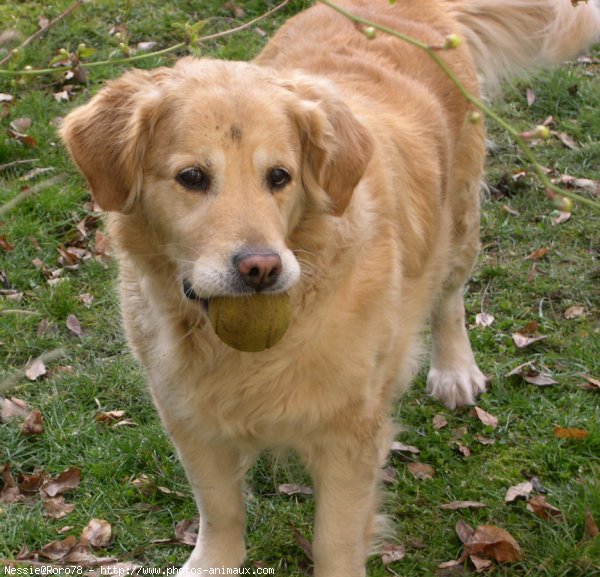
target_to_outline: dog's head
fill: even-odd
[[[300,277],[300,266],[286,242],[308,207],[342,216],[370,159],[373,145],[370,135],[329,85],[300,75],[282,81],[274,72],[252,64],[186,59],[180,61],[174,68],[129,72],[100,91],[90,102],[66,116],[61,135],[76,163],[86,177],[97,203],[105,210],[140,215],[161,242],[160,250],[174,262],[186,297],[195,298],[260,291],[281,292],[289,289]]]

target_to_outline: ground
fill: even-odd
[[[477,405],[499,421],[486,424],[469,411],[449,412],[424,394],[424,371],[394,411],[402,429],[397,439],[421,452],[393,452],[387,473],[385,511],[396,525],[388,542],[404,545],[405,558],[385,566],[378,554],[369,561],[369,575],[425,576],[435,574],[440,563],[459,558],[463,547],[454,527],[460,518],[472,526],[492,525],[509,531],[522,549],[522,559],[494,568],[494,575],[572,577],[600,575],[600,538],[593,539],[593,521],[600,521],[600,394],[591,377],[600,378],[599,271],[600,232],[598,212],[578,204],[563,223],[519,151],[503,131],[489,124],[490,156],[482,212],[482,253],[466,294],[469,334],[480,366],[491,378],[492,386]],[[24,435],[21,418],[0,422],[0,467],[7,464],[0,490],[0,564],[13,559],[26,547],[32,552],[59,538],[78,537],[92,518],[107,520],[113,536],[93,554],[163,568],[182,563],[190,549],[175,538],[175,524],[196,514],[186,479],[149,399],[140,370],[128,352],[120,327],[114,288],[116,266],[109,256],[101,220],[91,209],[85,184],[68,160],[55,128],[70,109],[86,100],[108,78],[119,75],[128,64],[91,67],[86,81],[64,80],[61,74],[26,77],[0,77],[0,103],[0,206],[41,182],[37,193],[0,216],[0,396],[22,400],[43,417],[43,433]],[[45,68],[62,47],[72,54],[82,42],[97,51],[86,58],[91,62],[123,55],[119,43],[157,42],[156,50],[241,24],[276,4],[260,0],[233,3],[177,1],[123,2],[100,0],[80,6],[1,69]],[[509,86],[493,106],[500,115],[524,132],[546,121],[554,134],[533,149],[553,178],[569,175],[583,179],[575,183],[586,198],[597,198],[600,175],[600,50],[584,59]],[[311,539],[313,496],[279,491],[280,484],[309,485],[309,480],[292,456],[285,464],[264,457],[249,476],[248,566],[274,567],[277,575],[306,575],[311,565],[297,533]],[[52,477],[74,466],[81,469],[81,481],[63,496],[75,508],[59,520],[48,516],[41,493],[36,490],[11,503],[9,481],[41,471]],[[193,52],[222,58],[251,59],[282,20],[309,3],[295,2],[278,14],[239,33],[195,47]],[[47,3],[28,1],[0,5],[1,31],[15,29],[23,40],[39,28],[38,17],[54,18],[70,5],[66,0]],[[527,501],[542,493],[563,515],[556,521],[545,520],[527,510]],[[527,361],[556,382],[545,387],[507,374]],[[506,490],[535,476],[529,497],[505,503]],[[46,375],[22,374],[28,363],[46,353]],[[441,505],[460,500],[481,501],[488,507],[446,511]],[[185,52],[185,46],[173,54],[137,62],[140,67],[168,64]],[[518,332],[526,338],[546,337],[519,349],[512,336]],[[107,411],[125,411],[115,422],[96,420]],[[414,463],[429,464],[424,479],[416,479]],[[24,181],[33,168],[51,169]],[[201,31],[191,25],[204,19]]]

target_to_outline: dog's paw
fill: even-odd
[[[198,577],[198,575],[208,574],[215,568],[223,569],[224,568],[233,571],[238,569],[244,564],[245,558],[245,550],[240,550],[235,554],[231,551],[212,551],[212,553],[222,553],[220,554],[210,554],[206,555],[195,551],[181,568],[177,571],[177,577]]]
[[[474,363],[473,365],[463,369],[442,370],[432,367],[429,372],[427,380],[427,392],[432,396],[440,401],[448,408],[452,410],[458,407],[463,406],[474,405],[476,401],[477,396],[486,391],[488,379]]]

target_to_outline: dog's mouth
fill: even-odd
[[[188,279],[184,279],[182,285],[184,296],[190,300],[198,303],[208,312],[208,300],[199,296],[195,291],[191,283]]]

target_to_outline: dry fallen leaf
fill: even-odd
[[[393,441],[391,447],[391,451],[398,453],[404,453],[419,454],[420,450],[417,447],[409,445],[396,441]]]
[[[49,497],[54,497],[60,495],[65,492],[72,490],[78,487],[81,479],[81,468],[73,467],[61,472],[60,474],[53,478],[46,480],[40,489],[41,492]]]
[[[96,230],[95,243],[94,251],[97,257],[98,257],[104,262],[110,262],[112,257],[111,252],[110,237],[99,230]]]
[[[83,530],[80,537],[80,542],[84,545],[89,545],[94,548],[105,548],[110,544],[112,535],[112,526],[105,520],[93,518]]]
[[[301,548],[307,557],[311,562],[314,561],[313,554],[312,545],[310,541],[294,526],[290,525],[293,533],[296,544]]]
[[[488,570],[493,564],[492,560],[481,557],[477,555],[471,555],[470,558],[471,562],[473,563],[475,567],[476,573],[481,573]]]
[[[36,358],[29,366],[25,371],[25,375],[30,381],[34,381],[47,373],[47,370],[43,360],[40,358]]]
[[[484,327],[488,327],[492,325],[495,319],[493,315],[483,312],[476,315],[476,326]]]
[[[584,536],[584,542],[591,541],[596,538],[600,535],[600,531],[594,519],[590,510],[586,510],[585,513]]]
[[[579,146],[573,138],[564,132],[558,132],[560,133],[555,133],[555,134],[564,145],[568,148],[574,150],[578,150]]]
[[[514,502],[518,498],[528,498],[530,494],[533,490],[533,486],[531,482],[527,481],[516,485],[509,488],[507,491],[504,499],[505,503]]]
[[[31,118],[16,118],[10,122],[10,127],[18,132],[27,132],[31,128],[32,122]]]
[[[79,302],[80,302],[85,306],[89,308],[92,304],[94,300],[94,296],[89,293],[83,293],[77,296]]]
[[[98,558],[93,555],[89,549],[88,546],[81,542],[77,542],[75,545],[63,559],[61,559],[61,563],[67,564],[71,564],[83,567],[88,567],[95,566],[99,563],[105,562],[108,558]],[[117,559],[109,559],[113,561]]]
[[[57,102],[65,101],[69,101],[69,93],[65,90],[61,91],[60,91],[53,94],[54,98]]]
[[[12,251],[14,248],[14,244],[10,243],[7,239],[5,235],[0,235],[0,248],[5,251],[8,252]]]
[[[507,213],[511,215],[516,217],[520,216],[520,212],[517,210],[505,204],[500,207]]]
[[[533,489],[538,493],[547,493],[547,490],[542,483],[538,477],[527,472],[523,470],[522,474],[530,481],[533,486]]]
[[[394,562],[402,560],[405,557],[406,553],[405,547],[401,544],[384,544],[382,548],[382,553],[381,558],[384,565],[388,565]]]
[[[96,414],[95,419],[97,422],[114,422],[119,420],[123,418],[125,414],[125,410],[115,410],[111,411],[101,411]]]
[[[10,128],[6,131],[10,137],[17,141],[22,143],[28,148],[37,148],[38,144],[36,140],[30,135],[17,131],[12,128]]]
[[[137,427],[138,425],[136,422],[131,419],[124,419],[114,423],[112,426],[113,428],[126,427]]]
[[[540,386],[548,386],[558,383],[551,376],[545,373],[541,373],[532,362],[526,362],[510,371],[506,376],[508,377],[513,376],[519,376],[528,383]]]
[[[553,179],[553,182],[564,186],[589,192],[597,196],[600,195],[600,181],[582,178],[579,178],[565,174],[560,176],[558,179]]]
[[[64,517],[75,509],[75,504],[66,503],[63,496],[56,496],[58,497],[46,498],[43,500],[44,514],[47,517],[54,519],[60,519]]]
[[[570,220],[572,215],[570,212],[560,211],[558,211],[558,214],[551,219],[552,224],[555,226],[559,225]]]
[[[61,246],[58,250],[60,255],[58,261],[61,266],[74,270],[77,269],[79,264],[84,258],[88,257],[88,253],[85,249],[74,246]]]
[[[453,440],[459,440],[463,438],[464,436],[468,434],[468,427],[466,426],[462,426],[456,428],[452,430],[452,436]]]
[[[526,97],[528,106],[531,107],[535,101],[536,99],[536,95],[533,89],[531,88],[527,88],[526,93]]]
[[[231,1],[224,4],[224,8],[225,8],[231,12],[235,18],[240,19],[246,18],[245,17],[245,12],[243,8],[234,2],[232,1]]]
[[[589,432],[583,429],[579,428],[565,428],[559,426],[555,427],[553,432],[555,437],[560,438],[576,439],[579,440],[585,438],[589,435]]]
[[[454,441],[454,445],[458,452],[462,454],[465,458],[467,458],[471,456],[471,450],[470,448],[459,441]]]
[[[514,332],[512,336],[513,341],[517,347],[517,348],[522,349],[531,345],[548,337],[542,336],[533,337],[525,335],[519,332]]]
[[[582,374],[581,377],[585,379],[586,382],[579,385],[582,388],[588,390],[593,390],[600,391],[600,379],[597,379],[588,375]]]
[[[417,462],[413,462],[408,464],[408,469],[415,478],[419,480],[425,480],[432,479],[435,475],[435,470],[432,466],[422,463]]]
[[[585,314],[585,308],[580,305],[572,305],[565,310],[564,314],[564,318],[568,320],[575,319],[581,317]]]
[[[10,467],[8,463],[3,466],[2,471],[3,486],[0,492],[0,503],[7,504],[14,503],[23,499],[23,497],[17,485],[10,472]]]
[[[183,493],[178,491],[174,491],[166,487],[162,486],[157,486],[157,490],[164,494],[168,495],[172,495],[181,498],[187,498],[188,496]]]
[[[387,484],[394,484],[397,479],[398,473],[396,469],[392,467],[385,467],[382,472],[382,481]]]
[[[75,546],[78,542],[75,536],[71,535],[62,540],[52,541],[40,549],[39,554],[43,557],[55,561],[61,560],[68,555],[68,554]]]
[[[1,414],[1,419],[4,423],[13,418],[24,418],[29,414],[30,410],[26,403],[20,399],[13,397],[9,399],[3,398],[0,397],[2,409]]]
[[[289,496],[298,494],[307,495],[313,494],[313,489],[310,487],[297,484],[282,484],[278,486],[278,493],[284,494]]]
[[[476,434],[472,437],[476,440],[481,444],[485,446],[495,444],[496,440],[479,434]]]
[[[461,576],[465,574],[464,562],[460,560],[453,560],[441,563],[437,566],[437,570],[435,574],[436,577],[456,577]]]
[[[546,520],[552,520],[558,522],[564,522],[565,520],[563,513],[557,508],[547,503],[544,495],[538,495],[530,499],[527,505],[527,509],[539,517]]]
[[[69,330],[79,337],[83,337],[83,331],[79,320],[74,314],[69,314],[67,318],[66,325]]]
[[[27,416],[21,428],[22,433],[26,435],[37,435],[43,433],[43,418],[41,413],[39,410],[35,409]]]
[[[498,527],[490,525],[484,525],[476,528],[474,533],[471,537],[465,544],[465,552],[470,556],[474,555],[480,558],[492,559],[500,563],[507,563],[514,562],[522,558],[522,552],[520,547],[517,542],[508,531]]]
[[[34,494],[38,492],[41,486],[48,476],[43,472],[36,469],[31,475],[18,475],[18,483],[20,491],[25,494],[25,493]]]
[[[496,429],[498,425],[498,418],[485,411],[476,405],[472,410],[470,414],[478,418],[483,424],[492,428],[492,429]]]
[[[446,510],[475,509],[484,508],[488,506],[482,502],[470,501],[454,501],[449,503],[441,505],[440,506],[441,509]]]
[[[140,52],[150,52],[154,50],[158,44],[156,41],[145,41],[143,42],[139,42],[137,45],[137,50]]]
[[[550,250],[546,247],[541,247],[530,254],[524,259],[529,260],[535,261],[540,259],[546,256],[549,251]]]
[[[455,530],[459,538],[463,544],[467,543],[472,537],[475,531],[471,526],[461,519],[459,519],[455,526]]]
[[[447,426],[448,422],[445,416],[441,414],[437,414],[433,417],[432,421],[432,425],[435,430],[439,430]]]
[[[196,545],[199,527],[199,518],[189,519],[181,521],[175,526],[175,536],[178,542],[187,545],[194,546]]]

